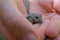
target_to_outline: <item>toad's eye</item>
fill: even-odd
[[[37,19],[38,19],[37,15],[36,18]]]

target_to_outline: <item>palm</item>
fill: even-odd
[[[43,24],[40,25],[36,24],[34,26],[37,27],[36,29],[37,29],[41,37],[42,37],[43,40],[45,38],[45,34],[48,35],[49,37],[56,37],[57,36],[57,38],[55,38],[54,40],[58,40],[58,36],[57,35],[58,35],[59,31],[58,31],[59,29],[58,29],[59,27],[57,27],[57,25],[60,26],[59,24],[60,24],[59,20],[60,20],[60,17],[59,14],[55,10],[53,10],[52,5],[53,3],[52,3],[52,0],[49,1],[47,2],[46,0],[45,1],[44,0],[42,1],[42,0],[39,0],[40,1],[40,5],[38,3],[37,0],[34,0],[31,2],[31,5],[30,5],[30,12],[32,12],[32,13],[42,13],[42,18],[43,18]],[[45,4],[44,6],[43,4]],[[54,28],[54,30],[52,30]],[[52,38],[51,40],[53,40]],[[38,27],[40,27],[38,28]],[[36,8],[35,8],[36,7]],[[40,9],[39,8],[40,8]],[[59,10],[58,10],[59,11]],[[60,37],[59,37],[60,38]]]

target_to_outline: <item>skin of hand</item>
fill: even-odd
[[[22,0],[15,0],[15,1],[20,12],[22,12],[22,13],[25,17],[27,14],[27,12]]]
[[[30,5],[30,13],[33,13],[42,14],[43,22],[43,24],[41,25],[36,24],[34,25],[35,27],[38,31],[42,39],[43,40],[44,40],[45,36],[47,35],[49,37],[48,40],[60,40],[60,33],[59,35],[60,31],[60,7],[59,3],[60,5],[60,0],[31,0]],[[33,38],[35,40],[35,38],[30,36],[33,35],[28,33],[25,37],[24,39],[29,40],[33,40],[29,38]],[[38,27],[39,25],[39,29]]]
[[[40,40],[40,36],[39,37],[38,30],[35,29],[33,26],[22,14],[18,8],[15,1],[14,0],[1,0],[1,5],[0,5],[0,8],[1,8],[0,19],[1,20],[0,25],[3,25],[4,27],[3,28],[6,27],[8,29],[8,31],[5,31],[9,33],[4,34],[5,32],[4,31],[2,32],[4,35],[7,36],[6,34],[7,34],[9,35],[12,36],[6,40],[13,39],[15,40],[15,38],[18,40],[22,40],[22,39],[25,34],[29,32],[35,35],[37,39],[36,40]],[[14,36],[15,38],[10,38]],[[12,33],[10,34],[10,33]],[[2,27],[2,26],[1,27]],[[9,32],[8,32],[9,31]]]
[[[60,31],[59,29],[59,26],[60,26],[59,24],[60,24],[60,22],[59,21],[60,19],[59,18],[60,18],[60,16],[58,15],[60,11],[59,10],[60,10],[59,8],[59,5],[58,4],[59,4],[59,0],[54,0],[53,2],[52,0],[44,1],[44,0],[42,0],[40,1],[40,0],[38,0],[39,2],[37,2],[36,0],[35,1],[34,0],[31,2],[31,8],[30,8],[30,11],[31,13],[42,13],[43,16],[43,21],[45,22],[42,25],[40,25],[39,29],[38,29],[38,32],[39,32],[42,38],[46,38],[44,37],[45,36],[45,34],[48,35],[49,37],[52,37],[53,39],[48,39],[48,40],[59,40],[60,39],[59,32]],[[36,23],[34,26],[38,26]],[[53,8],[53,6],[55,7]],[[53,38],[54,36],[55,38]],[[32,4],[32,3],[34,3]],[[55,4],[53,5],[53,4]],[[55,11],[55,10],[57,10]],[[43,26],[41,27],[41,26]],[[50,4],[51,3],[51,4]],[[44,5],[43,5],[44,4]],[[53,9],[54,9],[54,10]],[[58,21],[58,22],[57,21]],[[37,28],[36,28],[37,29]],[[55,36],[56,36],[56,37]],[[43,40],[43,39],[42,40]]]

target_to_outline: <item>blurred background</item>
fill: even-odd
[[[24,6],[25,6],[28,13],[29,13],[29,7],[31,0],[23,0]]]

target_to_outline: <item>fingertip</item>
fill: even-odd
[[[46,35],[52,38],[57,36],[59,33],[59,28],[58,30],[57,26],[51,25],[50,24],[48,28],[47,26],[46,33]]]
[[[57,35],[54,30],[53,32],[51,29],[47,29],[46,31],[46,35],[49,37],[53,38],[53,37],[57,36]]]
[[[27,33],[23,38],[23,40],[35,40],[35,36],[33,34],[29,33]]]
[[[60,40],[60,35],[57,36],[57,37],[52,40]]]
[[[53,38],[49,38],[46,40],[60,40],[60,35],[56,36],[58,37]]]
[[[23,40],[39,40],[41,39],[37,39],[37,38],[34,34],[30,33],[26,33],[28,34],[24,35]]]

